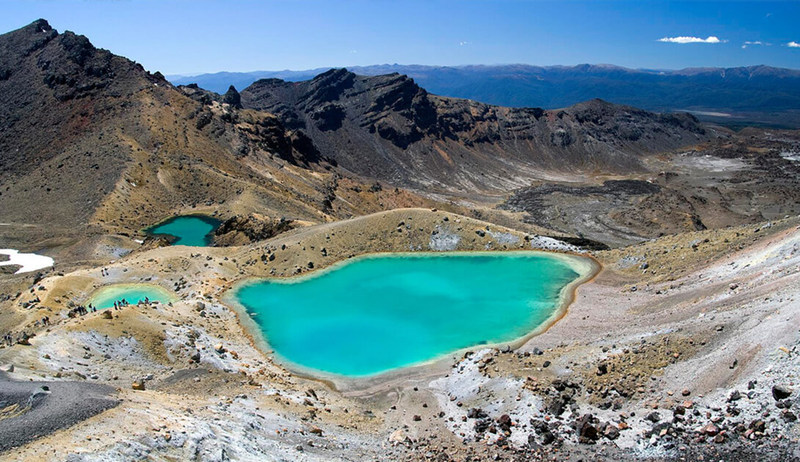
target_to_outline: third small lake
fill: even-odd
[[[174,237],[173,245],[199,246],[207,246],[211,244],[214,232],[220,224],[219,220],[207,216],[199,215],[185,215],[171,218],[150,228],[147,229],[147,233],[153,235],[166,235]]]

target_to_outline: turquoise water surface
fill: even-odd
[[[562,306],[562,289],[587,273],[589,267],[582,258],[526,251],[522,253],[376,256],[358,259],[323,272],[286,281],[269,279],[246,283],[233,290],[233,297],[250,313],[269,344],[281,358],[302,368],[352,377],[371,375],[427,361],[467,347],[511,341],[527,335],[552,317]]]
[[[156,301],[163,303],[168,303],[176,300],[175,294],[171,293],[162,287],[154,284],[113,284],[98,289],[93,293],[88,302],[100,309],[101,308],[113,308],[115,302],[124,299],[133,306],[148,297],[151,302]]]
[[[186,215],[172,218],[147,230],[148,233],[154,235],[169,235],[177,238],[171,243],[175,245],[198,246],[206,246],[210,245],[214,232],[219,225],[220,221],[210,217],[198,215]]]

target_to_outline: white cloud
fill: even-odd
[[[656,40],[660,42],[673,43],[683,44],[694,43],[705,43],[714,44],[727,42],[727,40],[721,40],[715,36],[709,36],[705,39],[697,37],[685,36],[679,36],[675,37],[666,37]]]
[[[792,48],[800,48],[800,43],[793,41],[791,41],[787,43],[786,46]]]
[[[769,46],[772,44],[760,41],[745,41],[743,45],[742,44],[742,49],[746,49],[749,46]]]
[[[466,41],[461,41],[460,43],[459,41],[459,46],[465,46],[470,44],[470,42]]]

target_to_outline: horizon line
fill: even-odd
[[[523,66],[537,68],[573,68],[582,66],[609,67],[632,71],[667,72],[677,72],[691,70],[726,70],[762,67],[799,72],[800,68],[783,67],[764,64],[757,64],[737,66],[694,66],[679,68],[628,67],[609,63],[599,63],[557,64],[543,65],[524,63],[471,64],[447,65],[421,64],[381,63],[377,64],[332,66],[322,66],[303,69],[287,69],[223,70],[206,72],[186,73],[170,73],[164,75],[171,78],[192,77],[227,73],[236,74],[246,74],[264,72],[307,72],[334,69],[351,69],[386,66],[391,67],[416,67],[439,68],[449,68],[454,69],[472,67],[502,67]]]

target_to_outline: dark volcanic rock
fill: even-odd
[[[600,435],[596,427],[597,419],[588,413],[577,419],[574,425],[575,429],[578,434],[579,442],[585,444],[592,444],[599,439]]]
[[[236,108],[242,108],[241,101],[241,97],[239,93],[232,84],[222,98],[222,102]]]
[[[328,131],[340,129],[346,116],[346,112],[342,106],[337,104],[325,104],[316,111],[311,114],[311,118],[316,122],[316,127],[322,131]]]
[[[468,411],[467,416],[468,418],[479,419],[483,419],[488,417],[488,414],[486,412],[479,408],[472,408]]]
[[[497,420],[498,427],[502,430],[507,432],[511,430],[512,422],[512,421],[511,417],[507,414],[502,414]]]
[[[614,440],[619,437],[620,433],[619,428],[616,426],[612,424],[608,424],[605,428],[603,432],[603,434],[606,438],[610,440]]]
[[[772,387],[772,394],[775,400],[782,400],[787,398],[792,395],[792,390],[786,386],[780,385],[776,385]]]
[[[216,229],[213,241],[215,245],[221,246],[228,245],[236,245],[268,239],[293,228],[292,221],[283,219],[275,220],[260,215],[252,214],[247,216],[235,216],[225,221]]]

